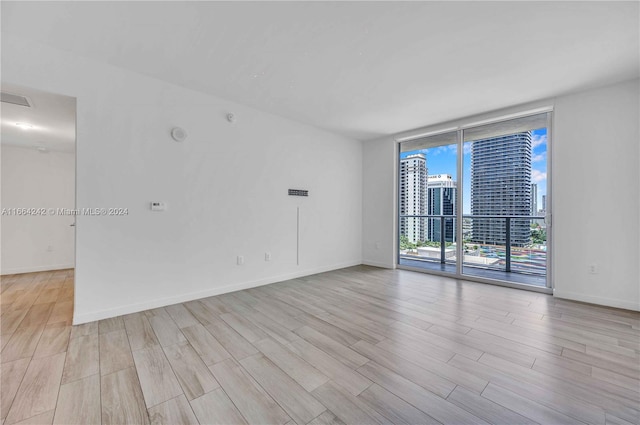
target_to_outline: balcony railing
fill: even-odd
[[[543,223],[545,217],[537,216],[507,215],[463,215],[463,245],[461,249],[464,267],[470,267],[542,276],[546,275],[546,235],[544,226],[531,228],[532,220]],[[406,243],[410,248],[400,250],[400,257],[405,259],[438,262],[442,264],[451,264],[457,261],[457,243],[456,216],[446,215],[400,215],[401,234],[407,237]],[[439,258],[432,255],[421,255],[420,251],[428,250],[424,245],[434,248],[434,242],[439,248]],[[408,231],[414,231],[417,227],[424,235],[421,241]],[[452,235],[446,235],[447,223],[452,223]],[[439,239],[434,241],[427,236],[439,233]],[[408,219],[421,219],[425,221],[410,224]],[[532,231],[537,231],[537,240],[532,239]],[[437,220],[437,233],[433,222]]]

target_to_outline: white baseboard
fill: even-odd
[[[38,272],[59,270],[70,269],[76,268],[74,264],[64,264],[60,265],[51,265],[35,266],[18,268],[8,269],[3,269],[0,275],[10,275],[17,274]]]
[[[615,299],[596,296],[592,296],[578,293],[554,289],[554,297],[570,300],[605,306],[635,311],[640,311],[640,303],[626,300]]]
[[[244,282],[213,288],[203,291],[194,292],[156,299],[139,303],[135,303],[115,308],[92,312],[77,314],[74,311],[73,324],[76,325],[151,309],[223,294],[256,287],[287,280],[343,268],[350,267],[362,264],[362,260],[356,260],[347,262],[285,274],[252,281]]]
[[[388,264],[372,261],[366,261],[366,260],[361,263],[364,265],[388,269],[393,269],[396,267],[392,264]]]

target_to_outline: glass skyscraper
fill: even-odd
[[[428,209],[428,215],[445,215],[454,217],[457,213],[456,204],[456,184],[451,175],[445,174],[429,175],[427,179]],[[428,218],[427,235],[427,239],[431,241],[440,242],[441,238],[441,223],[439,218]],[[445,219],[444,226],[444,240],[447,242],[454,242],[455,238],[455,233],[454,220],[453,219]]]
[[[414,154],[402,159],[400,165],[400,213],[402,216],[407,215],[425,215],[427,212],[427,195],[426,191],[427,181],[427,173],[426,158],[424,154]],[[414,243],[425,240],[426,218],[409,217],[401,219],[400,228],[401,235],[405,235],[409,242]]]
[[[531,190],[531,157],[532,149],[530,131],[473,141],[471,145],[471,211],[473,215],[490,216],[530,216],[532,207]],[[506,239],[505,219],[484,219],[475,218],[472,225],[472,241],[476,243],[495,245],[505,245]],[[511,223],[511,246],[527,246],[531,239],[530,221],[513,219]]]

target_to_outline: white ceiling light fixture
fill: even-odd
[[[174,127],[171,131],[171,135],[174,140],[178,142],[183,142],[187,137],[187,131],[180,127]]]
[[[26,123],[18,122],[14,124],[16,125],[16,126],[24,130],[30,130],[34,128],[34,126],[30,124]]]
[[[236,117],[234,113],[228,113],[226,117],[227,119],[230,123],[234,123],[236,121]]]
[[[49,151],[50,150],[46,147],[42,145],[38,145],[35,147],[38,152],[43,153],[48,153]]]

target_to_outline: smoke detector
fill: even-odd
[[[187,137],[187,131],[180,127],[174,127],[171,131],[171,135],[174,140],[178,142],[183,142]]]

